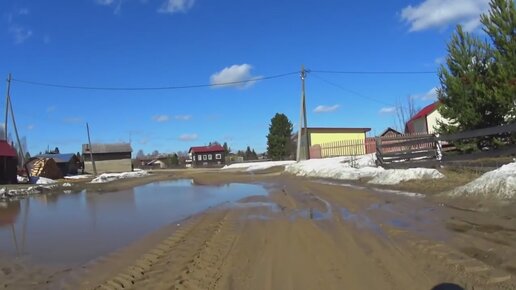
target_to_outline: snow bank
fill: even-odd
[[[63,183],[62,186],[65,187],[70,187],[73,185],[70,183]]]
[[[372,179],[368,183],[374,184],[391,185],[398,184],[405,181],[425,179],[435,179],[444,178],[445,176],[436,169],[420,168],[411,168],[409,169],[391,169],[381,172]]]
[[[43,185],[49,185],[57,183],[56,181],[48,178],[43,177],[31,176],[30,179],[30,183],[34,184]]]
[[[357,180],[363,178],[371,178],[386,170],[380,167],[373,167],[375,162],[374,155],[372,154],[367,155],[357,156],[356,158],[346,157],[340,157],[320,159],[314,159],[303,161],[286,166],[285,171],[294,175],[301,176],[348,180]]]
[[[114,173],[105,173],[100,175],[92,180],[91,183],[104,183],[113,181],[121,179],[134,178],[141,177],[149,175],[147,171],[139,170],[137,171],[132,172]]]
[[[88,174],[84,174],[82,175],[78,175],[66,176],[63,178],[68,179],[73,179],[71,180],[78,179],[85,179],[90,178],[93,176]]]
[[[379,184],[397,184],[404,181],[419,179],[429,179],[442,178],[445,176],[435,169],[416,168],[408,169],[393,169],[385,170],[384,168],[375,166],[375,154],[369,154],[355,157],[340,157],[321,159],[312,159],[289,165],[285,169],[286,172],[299,176],[336,179],[345,180],[358,180],[364,178],[372,178],[368,183]]]
[[[478,178],[463,186],[456,188],[447,194],[451,196],[470,196],[500,199],[511,199],[516,197],[516,159],[515,162],[507,164],[495,170],[487,172]]]
[[[238,169],[248,171],[255,171],[268,169],[277,166],[283,166],[295,163],[295,161],[267,161],[263,162],[259,162],[239,163],[223,166],[222,170],[227,170]]]

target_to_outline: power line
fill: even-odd
[[[340,89],[349,93],[351,93],[355,95],[381,104],[386,105],[392,106],[393,105],[376,99],[375,98],[369,97],[353,90],[346,88],[340,85],[323,78],[316,74],[312,74],[314,77],[324,82]],[[312,73],[315,71],[311,71]]]
[[[217,87],[249,83],[257,81],[275,79],[284,77],[296,74],[299,74],[299,71],[292,72],[268,76],[256,77],[251,79],[239,81],[228,82],[208,84],[199,84],[189,85],[175,86],[153,87],[106,87],[88,86],[68,85],[51,83],[32,81],[28,80],[14,79],[11,80],[14,82],[31,85],[40,86],[69,89],[92,90],[119,91],[139,91],[162,90],[191,89],[192,88]]]
[[[435,74],[438,72],[434,71],[347,71],[325,70],[309,70],[308,72],[320,73],[331,74],[381,74],[386,75],[405,74]]]

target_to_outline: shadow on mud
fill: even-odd
[[[430,290],[464,290],[464,288],[456,284],[450,283],[444,283],[437,285]]]

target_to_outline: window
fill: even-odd
[[[203,160],[207,160],[207,155],[203,155]]]
[[[202,161],[202,155],[198,155],[197,159],[198,161]]]
[[[212,154],[209,154],[208,156],[208,160],[212,160]]]
[[[217,154],[216,153],[215,158],[218,160],[222,159],[222,155],[221,154]]]

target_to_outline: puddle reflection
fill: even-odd
[[[151,183],[128,190],[109,193],[88,193],[84,191],[67,194],[53,194],[36,196],[22,200],[0,204],[0,255],[27,256],[38,262],[53,264],[74,265],[81,264],[126,245],[163,226],[225,202],[233,202],[251,195],[267,195],[265,189],[261,186],[245,184],[230,184],[222,186],[211,186],[193,185],[192,180],[180,180]]]

